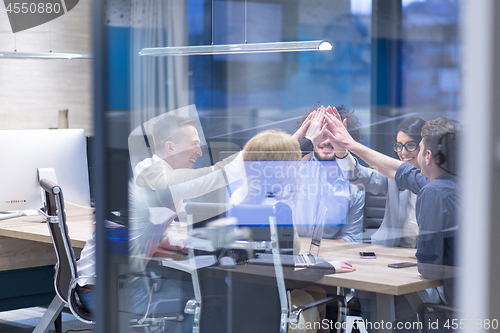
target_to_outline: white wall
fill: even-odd
[[[462,214],[459,250],[461,271],[456,291],[460,313],[459,317],[468,325],[474,323],[475,328],[466,330],[476,332],[498,332],[491,328],[491,320],[500,320],[500,289],[498,285],[500,270],[500,261],[498,257],[500,250],[500,225],[499,221],[500,209],[499,201],[500,173],[500,114],[497,109],[500,104],[500,96],[498,92],[500,87],[500,25],[498,19],[500,12],[500,2],[496,0],[466,0],[464,4],[463,34],[464,38],[463,87],[465,136],[462,144],[463,160],[463,196],[464,208]],[[490,328],[486,327],[486,320],[490,320]]]
[[[92,60],[42,60],[20,59],[0,59],[0,129],[40,129],[58,127],[58,109],[69,109],[69,128],[84,128],[88,135],[93,133],[91,102],[91,82]],[[61,17],[37,27],[13,34],[4,5],[0,3],[0,51],[39,52],[64,52],[91,53],[90,10],[90,0],[80,0],[76,7]]]

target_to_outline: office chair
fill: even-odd
[[[366,192],[365,197],[364,215],[363,224],[363,236],[362,243],[371,243],[371,235],[379,228],[382,223],[385,213],[385,205],[386,197],[382,194],[375,195],[369,192]]]
[[[54,282],[56,296],[33,332],[38,333],[46,333],[51,325],[61,312],[64,306],[68,305],[73,315],[82,322],[92,324],[93,320],[92,314],[81,303],[76,292],[78,280],[89,277],[78,276],[76,261],[67,227],[62,190],[58,185],[46,179],[41,179],[40,183],[45,195],[45,203],[43,208],[38,211],[47,221],[57,258],[56,272]],[[163,315],[157,315],[152,311],[151,297],[149,297],[145,314],[139,318],[132,318],[130,327],[139,327],[156,326],[163,329],[166,321],[181,321],[185,318],[183,314]],[[112,243],[112,250],[127,254],[127,243],[122,241],[128,236],[127,228],[118,228],[109,230],[107,237]],[[137,277],[147,277],[151,285],[155,285],[155,280],[162,277],[155,277],[145,272]]]
[[[437,313],[446,313],[455,314],[456,310],[449,306],[441,304],[429,303],[422,303],[417,307],[416,311],[418,320],[421,325],[418,326],[419,330],[420,333],[422,333],[422,327],[425,327],[425,316],[426,314]],[[433,310],[428,310],[431,309]]]
[[[41,179],[40,185],[44,191],[45,202],[44,207],[39,210],[39,214],[45,217],[52,239],[57,258],[56,273],[55,272],[54,284],[56,295],[33,332],[36,333],[46,333],[49,329],[49,327],[59,315],[66,304],[68,305],[72,313],[81,321],[87,323],[93,323],[92,317],[89,311],[83,307],[76,294],[76,284],[79,278],[77,273],[76,260],[71,244],[67,228],[62,190],[58,185],[46,179]]]
[[[297,323],[302,312],[315,307],[337,301],[339,308],[344,300],[344,297],[339,295],[332,297],[328,297],[302,306],[292,310],[289,304],[290,300],[288,300],[283,270],[280,259],[280,244],[282,241],[277,227],[281,224],[288,225],[293,225],[291,210],[289,206],[279,202],[272,207],[272,214],[270,214],[269,219],[271,241],[270,245],[272,250],[274,261],[274,265],[281,308],[280,325],[280,333],[286,333],[288,330],[288,323]],[[290,219],[290,221],[280,221],[280,216],[284,216],[283,215]]]
[[[220,239],[231,239],[231,237],[223,236],[219,233],[207,232],[207,234],[215,234],[218,244],[217,248],[224,247],[223,254],[233,257],[237,262],[243,258],[231,250],[235,244],[241,255],[244,243],[250,243],[250,248],[257,251],[266,251],[272,253],[276,259],[273,265],[266,267],[273,277],[249,278],[239,275],[237,268],[234,272],[229,267],[225,270],[212,267],[199,270],[197,277],[200,281],[200,289],[199,304],[201,316],[200,325],[201,333],[206,332],[204,322],[208,316],[220,316],[222,322],[219,328],[220,332],[226,332],[228,324],[232,327],[232,331],[245,332],[253,332],[264,331],[285,333],[288,329],[288,323],[297,323],[302,313],[307,310],[321,305],[336,301],[342,304],[344,296],[328,297],[291,310],[289,295],[285,285],[285,276],[280,258],[281,253],[290,253],[293,243],[293,230],[292,213],[290,207],[283,203],[279,202],[273,205],[240,205],[228,208],[225,204],[197,203],[189,203],[186,207],[188,221],[201,220],[200,216],[215,216],[228,209],[226,217],[238,219],[235,226],[225,229],[232,234],[242,227],[252,229],[253,240],[238,240],[233,244],[221,244]],[[225,295],[220,299],[227,300],[229,304],[217,304],[217,312],[206,308],[214,305],[207,305],[207,286],[218,290]],[[194,229],[198,235],[202,235],[202,230]],[[259,269],[263,266],[253,266]]]

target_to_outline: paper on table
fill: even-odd
[[[194,249],[199,250],[210,252],[216,251],[215,250],[215,249],[210,241],[208,240],[196,237],[188,236],[187,242],[188,246]]]
[[[162,260],[162,265],[168,267],[183,271],[191,274],[191,264],[193,261],[193,259],[181,260],[174,260],[170,258]],[[195,266],[197,269],[214,265],[216,262],[216,257],[212,255],[204,255],[202,256],[196,256],[194,259]]]

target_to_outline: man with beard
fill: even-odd
[[[299,198],[294,210],[295,222],[299,235],[311,237],[315,228],[324,226],[323,237],[340,241],[361,242],[364,212],[365,193],[352,184],[343,176],[342,171],[338,166],[337,159],[345,158],[345,155],[336,155],[336,149],[332,143],[324,134],[325,114],[333,114],[335,108],[340,114],[342,119],[346,123],[351,135],[359,141],[360,140],[359,125],[357,118],[342,105],[336,108],[330,107],[326,108],[322,107],[312,112],[300,123],[294,137],[300,141],[302,150],[305,155],[303,159],[308,161],[301,168],[302,183],[300,187]]]

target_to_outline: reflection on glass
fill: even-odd
[[[403,286],[418,292],[421,299],[449,301],[449,280],[445,280],[445,292],[433,296],[424,290],[439,285],[437,270],[429,275],[428,256],[447,257],[443,262],[434,262],[439,271],[453,264],[449,250],[455,231],[453,223],[438,230],[423,230],[420,215],[437,207],[438,199],[423,204],[421,189],[436,183],[423,179],[411,188],[398,186],[382,167],[370,168],[370,158],[363,155],[360,143],[396,157],[393,161],[426,171],[422,157],[420,144],[424,122],[444,116],[458,120],[460,48],[458,37],[458,3],[454,1],[394,1],[397,7],[385,24],[381,18],[382,1],[332,1],[312,6],[301,1],[229,2],[204,0],[183,2],[133,2],[130,26],[125,28],[130,36],[130,117],[128,144],[131,174],[128,178],[128,253],[120,312],[126,313],[122,325],[160,325],[149,320],[168,314],[167,327],[189,332],[194,328],[237,332],[252,311],[264,311],[254,331],[279,331],[282,317],[290,319],[290,331],[294,329],[289,304],[300,306],[329,295],[340,280],[372,303],[360,302],[364,327],[387,318],[374,311],[378,291],[391,296],[379,306],[389,308],[390,298],[395,295],[395,319],[409,313],[406,304],[399,303]],[[145,48],[209,45],[233,45],[245,40],[241,25],[247,4],[249,44],[279,41],[326,39],[334,46],[330,52],[300,52],[172,57],[141,57],[138,52]],[[283,259],[285,254],[307,254],[313,236],[318,241],[320,262],[333,264],[318,270],[306,269],[300,274]],[[333,104],[353,140],[351,153],[323,132],[327,115],[334,116]],[[336,329],[321,307],[309,317],[299,317],[298,323],[325,323],[329,328]],[[386,264],[419,260],[419,268],[391,269]],[[428,244],[438,237],[447,245],[438,252]],[[271,265],[250,265],[249,260],[264,260],[266,254],[271,256]],[[375,252],[377,260],[360,259],[359,252]],[[279,137],[290,146],[278,148],[268,146]],[[395,155],[390,144],[393,140],[402,145]],[[314,109],[309,126],[301,127]],[[298,293],[306,298],[296,303]],[[221,19],[212,24],[212,15]],[[121,27],[108,27],[113,32]],[[420,252],[432,248],[433,253]]]

